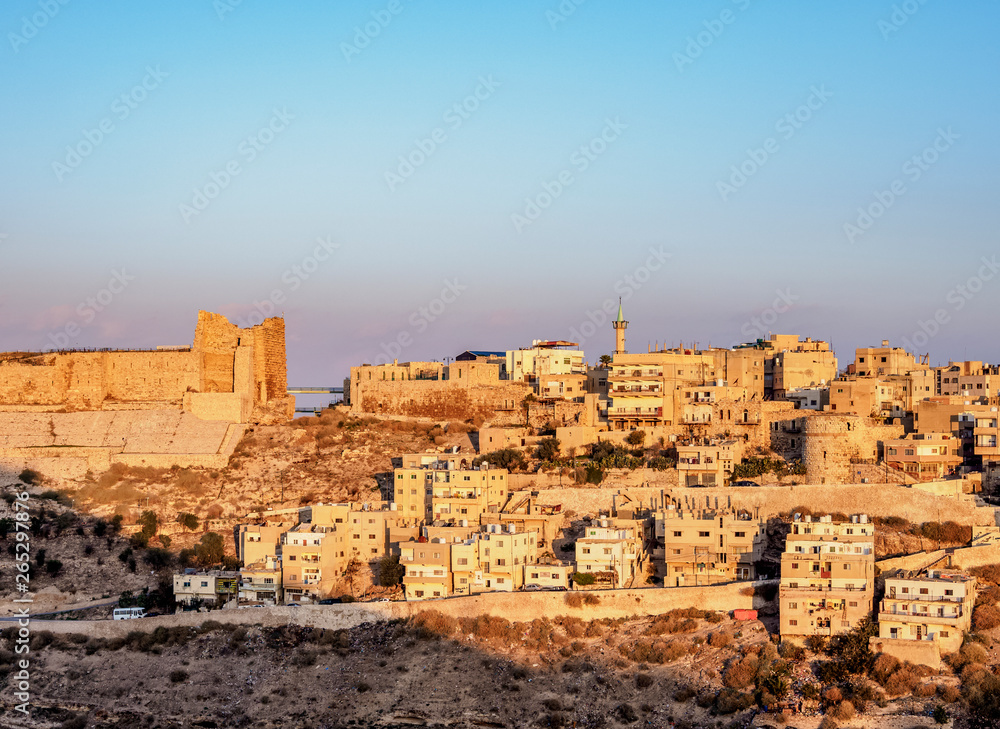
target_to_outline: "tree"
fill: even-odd
[[[354,593],[354,583],[363,566],[360,560],[356,557],[352,557],[344,571],[344,577],[350,587],[352,597]]]
[[[485,462],[491,465],[511,471],[525,468],[525,462],[524,455],[518,450],[511,448],[507,448],[481,455],[474,459],[473,464],[478,465]]]
[[[48,560],[45,564],[45,568],[47,572],[50,576],[55,576],[62,570],[63,564],[61,561],[53,559],[54,560]]]
[[[646,437],[646,434],[644,430],[634,430],[625,439],[628,444],[639,447],[643,445]]]
[[[123,522],[123,516],[120,514],[116,514],[111,521],[111,528],[114,533],[118,534],[121,530]]]
[[[144,555],[144,560],[148,565],[154,569],[160,569],[171,566],[172,561],[172,555],[167,549],[159,548],[149,548]]]
[[[141,527],[141,533],[148,539],[155,535],[158,529],[158,518],[155,512],[147,510],[141,513],[138,522]]]
[[[202,536],[200,541],[195,547],[195,553],[198,561],[202,566],[207,567],[218,564],[223,561],[224,553],[224,542],[222,536],[214,532],[207,532]]]
[[[537,402],[537,398],[533,393],[529,393],[522,399],[522,406],[525,411],[525,426],[528,427],[530,420],[530,410],[531,404]]]
[[[172,541],[171,537],[162,533],[159,537],[160,542],[164,548],[169,548]]]
[[[102,519],[98,519],[95,524],[93,529],[93,533],[95,537],[102,537],[107,533],[108,525],[106,521]]]
[[[379,584],[384,587],[392,587],[401,583],[405,573],[405,567],[400,564],[399,555],[394,555],[386,554],[379,560]]]
[[[601,366],[606,369],[611,364],[612,360],[612,356],[604,354],[599,357],[599,361]]]
[[[196,530],[198,528],[199,522],[198,518],[194,514],[188,513],[178,513],[177,522],[185,529],[192,531]]]
[[[551,461],[558,457],[560,445],[560,441],[554,437],[550,437],[542,440],[538,443],[535,454],[536,458],[546,461]]]

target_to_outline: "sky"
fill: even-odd
[[[726,346],[779,332],[830,340],[844,366],[857,348],[888,340],[940,363],[967,358],[1000,362],[995,316],[1000,300],[998,225],[1000,6],[990,2],[835,0],[808,3],[747,0],[612,3],[605,0],[451,3],[410,0],[335,3],[210,0],[162,3],[9,0],[0,11],[0,351],[82,347],[144,348],[191,343],[198,309],[219,312],[246,326],[273,314],[285,316],[289,378],[292,385],[338,385],[356,363],[450,358],[467,349],[505,350],[552,338],[580,342],[592,363],[615,346],[608,313],[623,299],[630,352],[677,343]]]

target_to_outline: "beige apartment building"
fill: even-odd
[[[425,541],[399,543],[400,563],[405,566],[404,591],[407,600],[420,600],[491,591],[517,591],[524,583],[525,567],[537,563],[538,535],[534,532],[518,532],[512,526],[502,530],[499,524],[491,524],[463,539],[460,533],[444,534],[436,528],[428,528],[428,534],[435,534]]]
[[[796,335],[783,335],[773,334],[762,343],[765,351],[765,393],[776,398],[784,398],[791,391],[828,385],[837,376],[838,370],[837,358],[827,342],[808,338],[802,340]]]
[[[965,361],[961,362],[951,362],[946,366],[934,368],[933,373],[935,377],[935,394],[947,396],[986,397],[996,397],[1000,392],[1000,367],[986,364],[981,361]]]
[[[542,399],[582,399],[587,392],[587,369],[583,351],[577,348],[576,343],[561,340],[553,341],[535,340],[530,348],[508,351],[506,366],[510,379],[532,385],[535,394]]]
[[[438,463],[418,468],[399,468],[394,471],[394,502],[401,518],[408,523],[429,523],[440,520],[467,520],[477,524],[484,512],[497,511],[506,503],[508,496],[508,472],[504,469],[490,468],[485,463],[478,468],[454,468],[452,463],[442,464],[449,467],[441,468]]]
[[[782,638],[803,638],[811,635],[830,636],[849,631],[862,619],[872,613],[875,569],[874,556],[874,528],[865,515],[859,515],[846,522],[833,522],[829,516],[816,517],[806,516],[793,522],[781,561],[781,575],[779,591],[780,631]]]
[[[220,606],[237,597],[240,573],[233,571],[212,570],[205,572],[197,572],[193,570],[187,570],[183,573],[173,575],[173,582],[175,601],[179,604],[190,607],[195,604],[199,604],[207,606]]]
[[[677,465],[679,485],[690,487],[699,487],[722,486],[727,484],[732,473],[734,465],[741,461],[743,453],[743,443],[735,440],[722,440],[703,444],[677,445]]]
[[[329,596],[349,560],[346,531],[338,531],[335,527],[303,523],[283,533],[281,546],[282,582],[286,602],[305,602],[316,601]]]
[[[653,554],[654,564],[666,587],[715,584],[740,580],[750,580],[756,577],[755,563],[761,559],[765,543],[766,521],[748,512],[729,509],[685,508],[675,504],[668,504],[666,508],[656,512],[654,519],[654,532],[656,544]]]
[[[524,576],[523,581],[525,589],[543,588],[554,589],[569,589],[571,585],[571,578],[575,570],[574,564],[550,560],[546,560],[533,564],[524,565]]]
[[[642,569],[645,557],[645,545],[641,534],[634,528],[620,528],[610,525],[609,520],[604,520],[598,525],[585,527],[584,535],[576,540],[575,551],[576,571],[583,574],[594,574],[597,579],[596,584],[613,588],[632,587],[635,583],[636,577],[642,577]]]
[[[940,655],[956,652],[961,648],[964,634],[971,630],[971,621],[976,595],[976,579],[960,572],[933,569],[926,571],[903,572],[885,578],[885,595],[878,614],[879,638],[885,641],[900,641],[904,645],[913,641],[932,641],[937,643]],[[891,646],[883,642],[882,651],[892,653]]]
[[[608,375],[608,392],[611,400],[608,410],[608,420],[612,431],[684,424],[685,404],[692,405],[682,392],[694,388],[727,388],[728,393],[738,393],[741,399],[762,399],[764,394],[764,353],[754,348],[697,350],[679,347],[674,349],[638,354],[615,354]],[[700,409],[692,407],[688,419],[698,423],[694,414]],[[700,408],[705,413],[712,408]],[[723,396],[717,391],[716,400]]]
[[[900,347],[891,347],[888,340],[882,340],[881,347],[856,348],[855,359],[849,369],[849,373],[860,377],[867,376],[877,377],[891,375],[904,375],[916,370],[925,370],[930,369],[925,362],[918,362],[914,355],[910,354]]]
[[[293,523],[265,523],[239,525],[236,540],[237,556],[244,565],[256,563],[269,558],[273,559],[279,554],[281,537],[284,532],[293,527]]]
[[[950,433],[913,433],[903,438],[886,441],[884,445],[884,459],[888,467],[895,469],[918,481],[928,481],[939,480],[953,473],[963,462],[961,441]]]
[[[268,556],[261,560],[247,565],[240,570],[239,597],[239,603],[255,603],[269,605],[281,605],[284,599],[282,584],[282,571],[280,561]]]

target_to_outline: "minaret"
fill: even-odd
[[[612,323],[615,330],[616,343],[614,355],[625,354],[625,331],[629,323],[624,318],[620,299],[617,319]]]

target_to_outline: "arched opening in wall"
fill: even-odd
[[[743,421],[744,423],[748,423],[748,411],[745,409],[743,412]]]

